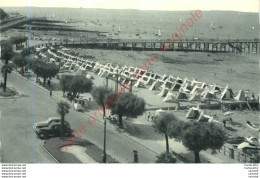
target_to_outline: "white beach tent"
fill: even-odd
[[[165,80],[161,87],[164,88],[170,89],[174,84],[173,82],[166,80]]]
[[[140,88],[145,88],[145,87],[141,79],[139,79],[134,85],[135,87]]]
[[[160,91],[159,96],[164,97],[166,96],[169,90],[170,89],[164,88],[162,88],[161,93]]]
[[[144,75],[139,79],[144,83],[144,84],[148,81],[150,77],[148,77]]]
[[[183,92],[180,91],[180,93],[179,91],[176,97],[176,100],[187,100],[188,98],[187,93]]]
[[[204,88],[202,88],[197,85],[195,85],[190,93],[193,94],[195,93],[202,94],[204,90]]]
[[[194,92],[190,97],[188,100],[191,101],[199,101],[201,97],[201,95],[196,92]]]
[[[169,89],[173,91],[178,91],[181,87],[182,85],[180,83],[176,82],[174,83],[173,84],[171,88]]]
[[[215,99],[216,97],[214,93],[215,92],[212,92],[208,90],[205,90],[207,91],[202,94],[202,99]]]
[[[190,108],[185,116],[186,118],[193,119],[198,119],[200,115],[201,112],[203,112],[199,109],[195,107],[191,107],[193,108]]]
[[[240,101],[246,101],[245,91],[243,90],[239,90],[239,91],[236,97],[234,97],[235,100]]]
[[[209,115],[204,114],[204,109],[200,114],[199,119],[198,117],[197,122],[211,122],[213,119],[213,117]]]
[[[104,70],[104,72],[99,76],[103,77],[107,77],[109,75],[109,71],[108,70]]]
[[[165,81],[168,77],[167,76],[165,73],[161,78],[161,80]],[[169,77],[170,77],[170,76],[169,75]]]
[[[153,83],[149,89],[150,90],[159,90],[162,83],[163,82],[160,82],[157,78],[157,80],[153,82]]]
[[[167,111],[160,109],[158,110],[156,110],[155,115],[155,116],[160,117],[168,113],[167,112]]]
[[[169,90],[166,96],[163,100],[163,102],[170,102],[175,100],[175,98],[174,94],[170,91]]]
[[[232,89],[229,88],[228,85],[227,85],[221,94],[220,97],[221,100],[226,100],[233,99],[233,94],[234,96]]]
[[[103,74],[104,70],[103,68],[99,68],[99,71],[97,75],[101,76]]]
[[[152,85],[155,81],[156,80],[150,77],[149,78],[146,82],[143,83],[146,85]]]

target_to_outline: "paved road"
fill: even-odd
[[[0,140],[2,144],[1,154],[2,162],[45,163],[53,163],[54,161],[45,152],[42,148],[43,141],[37,139],[33,133],[32,126],[33,121],[36,122],[44,120],[52,116],[56,116],[56,110],[57,100],[54,98],[50,98],[49,93],[40,88],[39,88],[18,76],[14,74],[9,74],[8,79],[9,85],[13,86],[19,91],[26,95],[26,96],[16,99],[0,99],[1,122],[0,127]],[[119,133],[113,129],[109,128],[107,130],[107,152],[120,162],[133,162],[133,150],[137,150],[139,153],[139,161],[145,163],[151,163],[155,161],[156,157],[156,153],[152,151],[147,147],[137,142],[123,134]],[[88,124],[88,115],[71,110],[70,113],[66,116],[66,120],[70,122],[72,129],[78,129],[83,124],[87,129],[87,133],[81,136],[85,139],[87,139],[101,148],[103,147],[103,122],[97,122],[92,126]],[[91,111],[89,114],[92,115]]]

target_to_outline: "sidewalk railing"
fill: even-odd
[[[229,157],[229,158],[237,160],[238,162],[245,163],[254,163],[256,161],[254,157],[251,156],[246,154],[239,150],[235,148],[229,147],[224,145],[219,151],[224,155]]]

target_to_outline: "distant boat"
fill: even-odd
[[[252,29],[254,30],[255,28],[253,25]]]
[[[161,36],[160,26],[159,29],[158,36]]]
[[[182,21],[181,17],[179,21],[181,22]]]
[[[120,24],[119,27],[118,32],[122,31],[120,29]]]
[[[137,23],[134,21],[133,25],[135,25]]]
[[[212,22],[210,26],[212,29],[215,29],[213,21]]]

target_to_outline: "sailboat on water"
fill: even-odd
[[[159,26],[159,29],[158,36],[161,36],[161,31]]]
[[[119,27],[118,32],[122,31],[120,29],[120,24]]]
[[[133,24],[134,25],[137,23],[134,21]]]
[[[212,22],[210,26],[213,30],[215,29],[213,21]]]

